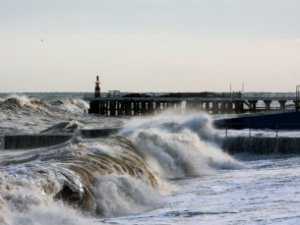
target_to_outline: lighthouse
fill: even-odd
[[[95,98],[97,98],[101,97],[101,93],[100,82],[99,77],[97,74],[95,85]]]

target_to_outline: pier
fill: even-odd
[[[96,114],[110,117],[117,116],[138,116],[155,114],[168,109],[175,110],[180,112],[191,111],[204,111],[211,114],[237,114],[250,112],[253,113],[269,111],[280,111],[282,112],[291,110],[295,111],[300,109],[300,86],[297,86],[296,95],[294,96],[283,96],[263,97],[262,96],[252,97],[246,96],[239,92],[229,93],[200,92],[178,93],[170,93],[164,94],[154,93],[150,94],[144,93],[135,93],[111,95],[108,94],[104,95],[101,92],[99,77],[97,76],[95,88],[95,93],[94,97],[85,99],[90,102],[89,114]]]
[[[273,111],[284,111],[292,109],[298,109],[299,104],[296,100],[296,98],[290,97],[284,97],[262,98],[257,97],[247,98],[241,96],[239,97],[193,97],[194,94],[202,95],[202,93],[190,93],[191,96],[186,95],[181,97],[168,97],[160,96],[138,97],[116,96],[118,97],[102,97],[90,99],[90,106],[89,113],[93,114],[97,114],[105,116],[136,116],[154,114],[169,109],[175,109],[182,112],[191,110],[204,111],[212,114],[237,113],[235,114],[250,112]],[[273,108],[271,106],[275,101],[279,107]]]

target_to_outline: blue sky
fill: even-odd
[[[95,74],[99,72],[102,76],[104,90],[119,89],[126,91],[196,91],[213,90],[218,91],[227,90],[231,82],[234,89],[240,89],[243,81],[248,91],[293,91],[295,84],[300,83],[300,32],[299,17],[300,1],[292,0],[201,0],[88,0],[84,1],[58,0],[47,1],[35,0],[14,0],[6,1],[0,0],[0,33],[1,37],[0,48],[1,65],[0,70],[0,91],[88,91],[92,89]]]

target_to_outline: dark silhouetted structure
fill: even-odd
[[[296,103],[295,101],[296,107],[296,111],[300,111],[300,85],[297,85],[296,88]]]
[[[95,90],[95,98],[100,98],[101,96],[101,92],[100,83],[99,76],[96,77]]]
[[[138,116],[155,114],[167,109],[175,109],[182,114],[185,111],[205,111],[211,114],[231,114],[252,113],[267,112],[271,111],[278,112],[294,112],[295,108],[299,113],[300,105],[300,86],[297,86],[296,96],[277,95],[265,96],[250,96],[244,95],[240,92],[223,92],[219,93],[215,92],[199,92],[143,93],[129,93],[123,94],[120,92],[116,95],[110,95],[110,93],[101,95],[99,76],[97,76],[96,81],[95,94],[95,98],[86,98],[90,103],[89,113],[94,114],[98,114],[104,116]],[[276,107],[272,106],[272,103],[278,103]],[[300,118],[298,114],[296,118]]]

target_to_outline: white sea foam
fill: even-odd
[[[83,113],[88,111],[89,106],[87,102],[83,100],[79,99],[66,99],[62,100],[63,104],[59,107],[62,109],[67,111],[71,113]]]
[[[215,169],[227,169],[240,168],[241,164],[224,152],[213,143],[215,132],[211,124],[210,118],[205,114],[192,114],[188,116],[180,115],[173,115],[169,112],[159,116],[141,119],[135,119],[126,124],[125,129],[121,131],[121,134],[126,135],[130,138],[137,147],[137,149],[143,157],[157,173],[166,178],[182,178],[188,176],[194,176],[205,175]]]
[[[3,169],[8,173],[2,176],[0,195],[2,199],[0,213],[4,223],[11,225],[43,224],[47,225],[58,224],[94,224],[94,218],[122,216],[130,214],[141,213],[161,206],[165,202],[161,194],[167,186],[169,179],[206,175],[217,169],[232,169],[240,166],[238,162],[225,153],[214,144],[215,131],[212,126],[210,117],[205,114],[176,115],[169,112],[168,113],[148,118],[131,120],[125,124],[125,128],[120,133],[120,137],[112,137],[104,139],[87,140],[74,138],[73,142],[50,148],[45,151],[32,151],[32,158],[36,161],[24,160],[24,155],[31,160],[31,151],[17,154],[12,158],[6,157],[6,163],[12,160],[10,166]],[[69,126],[73,123],[66,123],[50,129],[51,133]],[[77,205],[78,202],[86,206]],[[102,224],[98,220],[96,224]]]
[[[162,203],[159,193],[154,189],[150,186],[139,180],[133,178],[129,176],[117,176],[112,175],[106,176],[98,177],[94,190],[97,206],[97,213],[101,215],[106,217],[117,216],[122,216],[135,213],[140,213],[157,207],[161,205]]]
[[[21,175],[19,170],[19,174],[13,177],[1,174],[4,179],[1,180],[0,211],[0,224],[15,225],[53,225],[58,224],[71,225],[95,224],[95,217],[101,216],[108,217],[122,216],[135,213],[140,213],[157,207],[161,205],[162,201],[159,194],[151,186],[147,185],[142,181],[136,179],[129,176],[121,176],[111,175],[98,177],[96,182],[93,187],[95,212],[83,212],[66,204],[60,200],[54,200],[53,196],[45,193],[43,185],[54,185],[50,188],[59,189],[60,184],[55,179],[46,181],[52,177],[49,177],[42,180],[38,181],[29,176],[25,171]],[[101,224],[98,220],[97,224]]]
[[[6,104],[8,106],[16,106],[21,108],[26,107],[29,109],[36,110],[47,111],[48,113],[53,110],[62,110],[71,113],[82,113],[87,112],[89,106],[87,102],[81,99],[73,99],[67,98],[60,100],[59,101],[60,104],[52,104],[46,101],[41,100],[36,98],[32,98],[25,95],[20,95],[15,94],[5,97],[7,98],[0,99],[0,103],[2,104]]]

